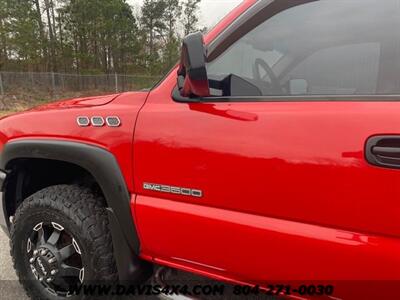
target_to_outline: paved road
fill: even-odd
[[[16,299],[27,300],[28,298],[25,294],[18,281],[14,270],[12,266],[11,258],[9,254],[9,243],[8,239],[4,233],[0,229],[0,298],[6,300],[12,299]]]
[[[9,241],[5,234],[0,229],[0,299],[5,300],[17,299],[20,300],[29,300],[25,294],[17,279],[15,272],[12,266],[11,258],[9,252]],[[175,271],[171,271],[171,275],[165,283],[175,285],[179,284],[182,285],[187,284],[190,286],[194,284],[211,285],[221,284],[221,283],[208,280],[204,278],[195,276],[187,273]],[[219,296],[217,297],[204,297],[208,299],[240,299],[244,297],[235,297],[228,292],[224,297]],[[269,297],[247,297],[247,299],[266,299]],[[154,299],[159,299],[155,297],[140,297],[140,299],[152,300]],[[226,292],[233,288],[229,286],[226,286]]]

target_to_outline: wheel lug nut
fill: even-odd
[[[33,255],[37,256],[36,255],[38,254],[38,250],[34,250]]]
[[[31,257],[33,258],[30,258],[29,262],[31,263],[31,264],[35,262],[35,258]]]
[[[47,251],[46,250],[42,250],[40,254],[43,256],[47,254]]]
[[[51,275],[54,275],[59,271],[56,269],[51,271]]]
[[[48,278],[46,281],[49,283],[53,281],[53,279],[52,278]]]
[[[56,258],[52,257],[54,258],[52,258],[48,261],[50,264],[56,262]]]

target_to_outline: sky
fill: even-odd
[[[200,13],[199,17],[200,21],[200,27],[206,26],[210,28],[213,26],[223,17],[231,10],[239,4],[242,0],[202,0],[200,6]],[[143,2],[143,0],[128,0],[128,4],[129,3],[135,6],[141,5]]]

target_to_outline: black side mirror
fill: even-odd
[[[189,35],[184,38],[182,48],[180,66],[178,72],[178,86],[180,94],[185,97],[206,97],[210,95],[209,83],[206,68],[206,50],[202,33],[198,32]]]

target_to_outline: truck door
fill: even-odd
[[[253,87],[245,91],[230,87],[231,96],[215,88],[209,98],[185,100],[176,90],[176,72],[171,73],[161,85],[153,90],[139,117],[134,142],[134,161],[135,183],[138,195],[133,208],[140,234],[143,254],[170,265],[249,282],[263,282],[270,280],[400,279],[400,225],[400,177],[398,151],[400,143],[400,36],[396,29],[400,25],[398,1],[341,1],[326,0],[322,1],[260,1],[227,29],[208,46],[208,74],[211,79],[225,78],[233,74]]]

